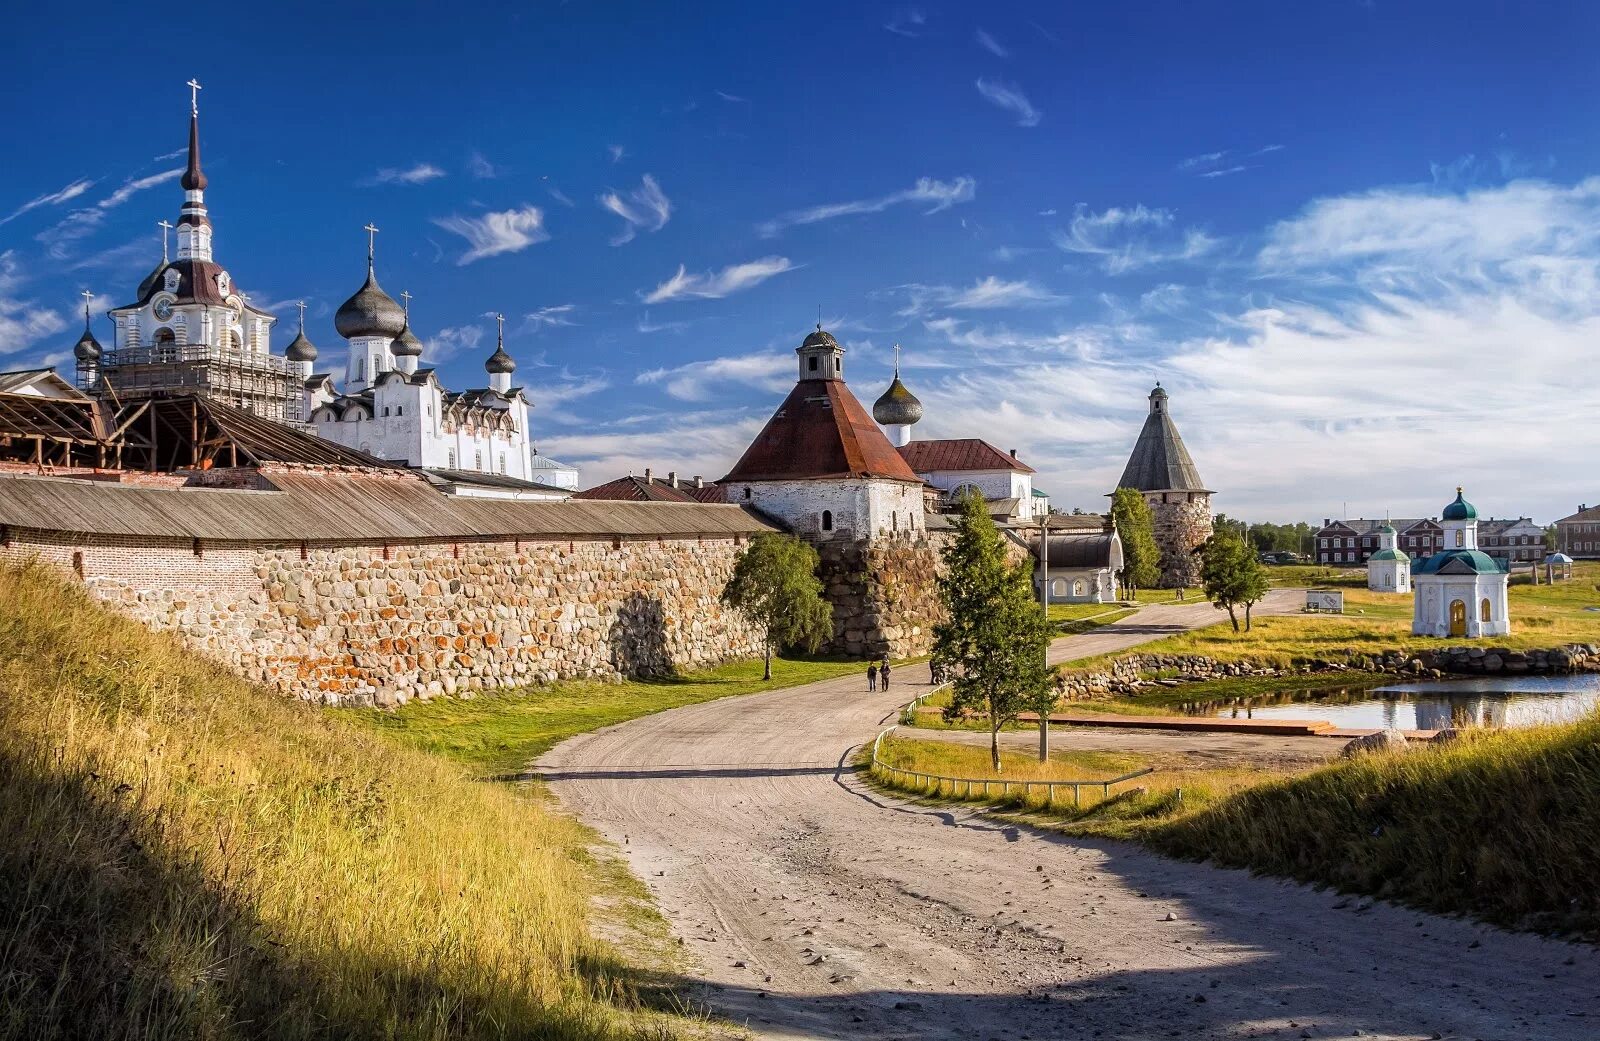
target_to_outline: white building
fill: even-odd
[[[1378,532],[1380,547],[1368,560],[1368,585],[1370,590],[1384,592],[1405,593],[1411,590],[1411,562],[1409,556],[1397,549],[1398,533],[1392,525],[1385,523]]]
[[[1445,537],[1445,549],[1416,564],[1412,570],[1414,593],[1413,635],[1470,638],[1508,634],[1510,630],[1507,592],[1509,573],[1477,547],[1477,512],[1458,489],[1457,498],[1444,509],[1440,521]]]
[[[842,368],[844,349],[820,325],[798,347],[798,383],[727,475],[718,482],[728,502],[752,506],[781,522],[797,534],[820,540],[839,539],[869,540],[880,536],[924,531],[923,485],[845,384]]]
[[[1119,535],[1107,517],[1107,526],[1100,530],[1074,530],[1059,534],[1049,533],[1043,575],[1040,574],[1038,545],[1035,541],[1032,552],[1035,562],[1035,585],[1042,581],[1049,603],[1106,603],[1118,600],[1116,576],[1124,565],[1123,550]]]
[[[409,313],[384,292],[375,278],[371,229],[369,225],[368,275],[364,284],[335,314],[335,328],[348,342],[345,389],[340,393],[329,374],[310,372],[318,352],[302,333],[289,345],[288,356],[305,377],[307,413],[319,436],[378,457],[434,472],[445,478],[456,493],[515,495],[522,498],[564,499],[578,488],[578,471],[538,455],[529,438],[531,405],[522,388],[511,385],[516,365],[504,348],[502,317],[495,351],[484,361],[489,386],[456,392],[446,390],[432,367],[418,367],[424,346],[409,327]],[[493,475],[494,482],[477,482],[480,492],[461,492],[476,485],[472,475]]]

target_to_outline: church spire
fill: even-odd
[[[186,195],[177,225],[178,239],[178,260],[213,260],[211,246],[212,228],[208,217],[204,200],[204,191],[208,183],[200,164],[197,98],[201,85],[192,78],[187,84],[191,90],[191,116],[189,128],[188,162],[180,183]]]

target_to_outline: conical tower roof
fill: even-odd
[[[1167,392],[1158,384],[1149,397],[1150,411],[1118,486],[1144,491],[1207,491],[1169,413]]]

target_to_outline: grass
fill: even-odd
[[[732,663],[713,670],[677,677],[621,682],[568,682],[481,695],[468,699],[439,699],[410,703],[393,712],[371,709],[346,709],[337,711],[403,746],[421,750],[467,766],[482,777],[515,774],[543,752],[570,736],[666,709],[727,697],[786,687],[859,673],[865,691],[865,663],[815,658],[773,658],[773,680],[763,682],[761,661]]]
[[[1335,660],[1390,651],[1421,651],[1474,641],[1411,636],[1412,596],[1378,593],[1361,588],[1345,589],[1345,614],[1257,617],[1251,631],[1234,633],[1220,614],[1223,623],[1142,645],[1140,654],[1200,654],[1227,661],[1248,658],[1280,667],[1311,658]],[[1600,633],[1600,615],[1583,608],[1600,605],[1600,563],[1577,564],[1572,581],[1536,586],[1525,580],[1513,581],[1509,590],[1512,634],[1475,641],[1480,645],[1525,649],[1549,647],[1571,642],[1593,642]],[[1074,668],[1085,668],[1104,663],[1103,657],[1073,663]]]
[[[1093,605],[1100,609],[1096,612],[1076,618],[1057,622],[1056,627],[1059,636],[1076,635],[1089,632],[1137,613],[1137,608],[1125,608],[1102,605]],[[1058,606],[1089,606],[1087,605],[1052,605],[1052,611]],[[1055,621],[1053,613],[1050,620]]]
[[[1377,895],[1435,911],[1471,913],[1496,923],[1600,938],[1600,850],[1593,838],[1600,830],[1600,716],[1574,724],[1518,730],[1469,732],[1461,741],[1388,755],[1369,755],[1237,794],[1153,831],[1147,840],[1161,851]]]
[[[992,784],[990,796],[961,784],[913,780],[877,768],[870,771],[875,782],[885,787],[927,798],[977,803],[1003,813],[1027,814],[1031,823],[1042,823],[1070,834],[1119,838],[1135,838],[1168,822],[1200,812],[1232,794],[1283,775],[1281,771],[1253,768],[1194,768],[1179,757],[1100,751],[1053,752],[1047,764],[1038,762],[1036,754],[1002,751],[1002,773],[992,772],[988,747],[892,736],[881,742],[881,762],[905,770],[982,781],[1102,781],[1151,766],[1157,771],[1113,788],[1106,799],[1098,788],[1083,788],[1076,803],[1071,790],[1058,788],[1053,801],[1044,790],[1003,792]]]
[[[1324,565],[1267,565],[1264,569],[1272,586],[1298,588],[1306,587],[1325,588],[1367,588],[1367,573],[1365,567],[1354,569],[1335,568]]]
[[[1184,706],[1199,704],[1221,705],[1247,701],[1256,705],[1275,704],[1303,700],[1314,693],[1319,702],[1338,703],[1366,699],[1370,688],[1395,681],[1395,676],[1378,673],[1343,673],[1336,676],[1322,674],[1269,677],[1241,677],[1182,684],[1176,687],[1152,687],[1133,694],[1104,699],[1062,702],[1061,710],[1066,712],[1141,715],[1163,715],[1182,714]],[[1315,718],[1315,710],[1308,705],[1308,717]]]
[[[1125,609],[1116,603],[1055,603],[1048,606],[1047,617],[1050,622],[1066,622],[1083,620]]]
[[[183,649],[177,641],[112,614],[40,566],[7,566],[0,573],[0,937],[0,1039],[385,1039],[598,1039],[672,1035],[679,1021],[643,1008],[634,978],[612,950],[591,937],[589,902],[605,872],[587,852],[588,832],[512,786],[476,783],[456,764],[381,740],[348,720],[258,689]]]

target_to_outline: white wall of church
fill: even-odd
[[[1451,605],[1459,600],[1464,607],[1465,637],[1470,638],[1509,634],[1510,628],[1506,574],[1448,576],[1426,575],[1414,576],[1414,605],[1413,634],[1449,638]],[[1482,620],[1484,600],[1489,602],[1489,621]]]
[[[1034,516],[1035,506],[1032,495],[1032,475],[1008,469],[988,470],[935,471],[918,474],[923,479],[943,493],[947,493],[964,484],[975,485],[986,499],[1016,498],[1020,500],[1019,516],[1026,518]]]
[[[924,530],[922,486],[901,481],[848,479],[747,482],[726,487],[731,502],[751,505],[784,523],[797,534],[819,537],[869,537],[900,532]]]

